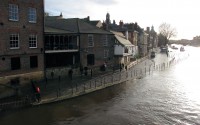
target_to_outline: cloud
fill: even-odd
[[[99,14],[101,12],[107,11],[107,9],[118,3],[116,0],[46,0],[45,5],[45,11],[49,13],[51,14],[49,15],[58,15],[62,12],[64,17],[69,18],[80,17],[85,17],[91,15],[96,15],[97,13]]]
[[[75,0],[77,1],[71,0],[46,0],[45,7],[45,11],[49,12],[52,15],[57,15],[61,13],[62,12],[64,16],[70,17],[79,16],[80,16],[80,13],[86,13],[88,12],[87,8],[88,0]]]
[[[88,0],[90,1],[100,5],[105,5],[109,6],[110,5],[114,5],[118,3],[116,0]]]

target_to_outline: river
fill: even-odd
[[[0,115],[0,125],[173,125],[171,124],[180,125],[200,125],[200,80],[199,76],[200,66],[200,48],[187,47],[187,50],[190,56],[186,59],[173,66],[168,69],[161,71],[155,71],[150,75],[145,76],[141,79],[136,79],[110,87],[106,89],[76,98],[60,102],[36,107],[26,108],[14,111],[9,111],[5,112]]]

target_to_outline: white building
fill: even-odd
[[[113,32],[115,35],[115,42],[114,49],[115,63],[118,64],[123,64],[125,66],[130,63],[130,58],[134,57],[133,56],[134,50],[134,46],[130,41],[125,38],[125,36],[119,33]]]

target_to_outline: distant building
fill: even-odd
[[[138,44],[139,48],[139,53],[141,57],[142,55],[142,57],[147,55],[148,53],[147,47],[148,45],[147,41],[148,35],[149,34],[145,33],[143,29],[140,31]]]
[[[111,22],[110,15],[108,12],[106,15],[106,19],[103,23],[103,27],[104,29],[114,31],[123,33],[124,37],[125,35],[126,37],[134,46],[133,50],[133,54],[132,56],[134,57],[139,54],[138,49],[139,33],[140,32],[138,32],[140,28],[137,24],[137,23],[124,24],[123,20],[120,20],[119,25],[117,25],[114,19],[112,24]]]
[[[44,17],[43,19],[44,13],[44,0],[1,0],[0,9],[0,67],[0,83],[8,83],[12,79],[18,78],[21,84],[29,82],[31,78],[37,80],[43,78],[44,64],[44,60],[43,55],[44,51],[43,46],[43,33]]]
[[[148,52],[153,50],[154,47],[155,49],[158,45],[158,38],[157,34],[154,30],[154,27],[152,26],[150,31],[150,27],[147,27],[146,31],[144,32],[148,34],[147,39],[147,50]]]
[[[115,34],[115,38],[114,53],[114,58],[115,64],[123,64],[123,66],[125,66],[129,64],[131,59],[133,56],[134,50],[134,46],[122,33],[118,32],[111,31]]]

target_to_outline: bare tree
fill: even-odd
[[[166,23],[162,23],[159,27],[159,33],[163,35],[163,36],[167,38],[167,40],[168,40],[173,37],[176,37],[177,33],[175,28],[171,27],[171,25]]]
[[[172,28],[170,24],[164,23],[162,23],[159,27],[159,32],[158,39],[159,37],[158,42],[159,46],[163,46],[164,44],[164,46],[169,43],[169,39],[176,36],[177,33],[175,28]]]

